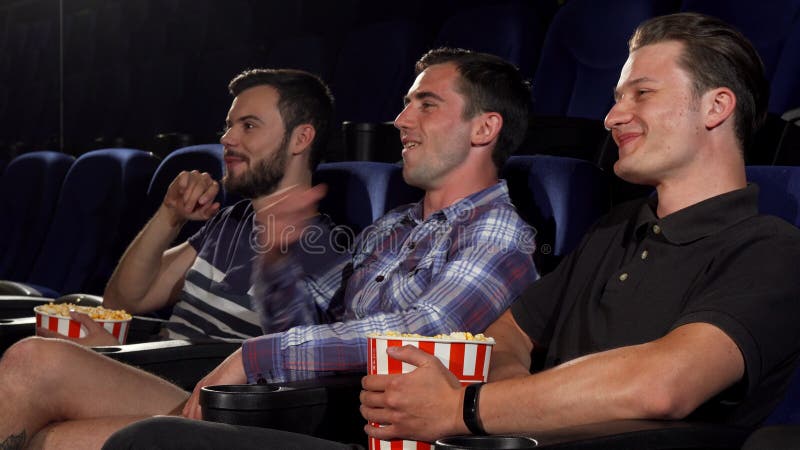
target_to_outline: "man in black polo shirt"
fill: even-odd
[[[381,440],[402,437],[430,441],[449,435],[476,433],[516,433],[630,418],[691,419],[748,426],[758,425],[776,404],[795,367],[800,343],[800,329],[795,322],[800,312],[800,231],[777,218],[757,215],[757,187],[746,184],[742,149],[765,115],[768,88],[757,53],[742,35],[717,19],[686,13],[657,18],[640,25],[630,42],[630,53],[615,91],[616,103],[604,120],[620,150],[614,172],[627,181],[654,186],[658,196],[617,207],[594,227],[578,248],[555,271],[535,283],[485,333],[497,339],[488,385],[463,388],[435,358],[411,347],[391,349],[390,355],[419,367],[413,373],[400,376],[368,376],[363,380],[362,413],[370,422],[387,424],[380,428],[366,427],[368,433]]]

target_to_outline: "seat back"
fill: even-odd
[[[681,10],[697,12],[720,18],[736,28],[751,42],[758,52],[764,64],[766,76],[768,80],[773,78],[784,43],[792,28],[794,22],[800,12],[800,0],[774,0],[767,2],[755,2],[747,0],[682,0]]]
[[[207,172],[213,179],[221,182],[224,173],[223,148],[221,144],[205,144],[185,147],[175,150],[165,157],[156,170],[148,187],[145,214],[148,218],[153,215],[161,204],[169,186],[181,171],[189,171],[196,170],[200,172]],[[173,242],[177,244],[185,241],[200,229],[205,222],[191,221],[184,225],[177,237]],[[215,200],[222,205],[228,204],[224,191],[221,188]],[[232,200],[236,196],[230,196]]]
[[[142,226],[145,220],[143,209],[147,187],[158,164],[158,160],[152,153],[131,149],[114,148],[91,151],[81,156],[75,161],[65,177],[52,224],[44,242],[43,248],[34,265],[27,282],[46,287],[60,293],[83,292],[94,294],[102,294],[106,282],[122,253]]]
[[[338,121],[369,122],[381,122],[393,120],[401,109],[402,99],[413,79],[413,71],[414,61],[419,58],[427,45],[426,33],[415,22],[404,20],[397,20],[371,24],[348,33],[341,48],[333,81],[331,88],[337,101],[336,115]]]
[[[795,225],[800,227],[800,167],[788,166],[746,166],[747,180],[759,186],[759,209],[762,214],[775,215]],[[800,424],[800,367],[795,372],[790,382],[784,397],[766,420],[764,425],[777,424]]]
[[[538,62],[544,32],[543,19],[537,14],[538,9],[522,3],[510,3],[506,4],[486,4],[462,10],[447,19],[440,30],[435,41],[434,48],[442,46],[463,48],[493,54],[503,58],[517,66],[526,78],[531,78]],[[481,23],[482,27],[476,27],[475,23]]]
[[[422,198],[423,192],[406,184],[402,177],[402,169],[399,165],[377,162],[354,161],[350,162],[321,163],[314,174],[314,184],[323,183],[328,184],[328,193],[319,206],[320,211],[329,215],[337,226],[346,227],[354,236],[388,211],[400,205],[417,201]]]
[[[759,186],[759,208],[761,213],[777,216],[796,226],[800,226],[800,167],[790,166],[746,166],[747,180]]]
[[[584,160],[564,157],[541,155],[523,155],[509,158],[501,174],[507,181],[511,198],[523,218],[536,229],[537,250],[534,255],[538,270],[543,274],[553,270],[561,258],[573,250],[589,228],[610,206],[610,184],[605,174],[596,166]]]
[[[35,261],[50,225],[63,180],[75,158],[67,154],[50,151],[41,151],[24,154],[14,159],[7,167],[0,179],[0,208],[3,212],[3,219],[0,223],[0,279],[19,281],[26,280]]]
[[[785,41],[772,78],[769,105],[769,111],[781,116],[788,111],[800,108],[800,63],[800,15],[794,22],[791,30]]]
[[[627,42],[636,26],[647,19],[670,11],[673,2],[658,0],[571,0],[559,9],[546,33],[540,60],[533,81],[533,112],[540,115],[564,116],[593,119],[603,119],[613,103],[613,89],[616,85],[622,67],[628,56]]]

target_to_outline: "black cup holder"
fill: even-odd
[[[93,350],[98,353],[104,354],[109,353],[114,353],[122,351],[122,347],[106,346],[102,346],[98,347],[93,347]]]
[[[532,438],[520,436],[455,436],[438,440],[435,444],[434,448],[438,450],[487,450],[492,449],[501,450],[510,449],[533,449],[538,446],[538,442]]]
[[[359,412],[359,401],[360,383],[330,384],[287,383],[283,384],[249,385],[227,385],[207,386],[202,388],[199,399],[204,420],[240,425],[265,427],[300,433],[337,441],[364,444],[367,440],[362,428],[366,424]]]

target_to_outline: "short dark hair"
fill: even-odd
[[[323,158],[323,154],[327,144],[333,109],[334,98],[329,88],[318,76],[304,71],[291,69],[250,69],[239,74],[228,84],[229,92],[235,97],[245,90],[257,86],[265,85],[273,87],[279,93],[278,109],[285,126],[286,138],[298,126],[302,124],[311,124],[315,130],[315,137],[311,146],[310,162],[312,171]]]
[[[682,43],[684,48],[678,64],[692,77],[694,94],[698,97],[712,88],[726,87],[732,90],[737,100],[734,125],[735,132],[743,150],[750,144],[753,134],[764,123],[769,93],[769,86],[764,74],[764,66],[755,48],[741,33],[723,21],[716,18],[697,13],[686,12],[657,17],[644,22],[635,31],[629,42],[629,51],[632,52],[644,46],[665,41],[677,41]]]
[[[527,130],[530,105],[530,85],[515,66],[499,57],[490,54],[475,52],[458,48],[439,48],[428,51],[416,64],[414,74],[418,75],[430,66],[447,63],[451,63],[455,65],[460,76],[456,88],[464,97],[467,102],[462,117],[469,119],[482,112],[497,112],[502,116],[503,122],[493,154],[493,160],[499,171],[511,153],[517,149],[524,139]]]

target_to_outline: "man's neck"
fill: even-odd
[[[743,163],[727,165],[717,162],[696,173],[663,182],[656,186],[658,197],[658,207],[656,213],[659,218],[663,217],[713,197],[746,187],[746,178]]]
[[[497,183],[497,177],[495,173],[494,176],[480,176],[468,177],[464,176],[452,177],[440,187],[433,188],[426,190],[423,202],[423,217],[426,219],[435,212],[445,208],[475,193],[488,188]]]

